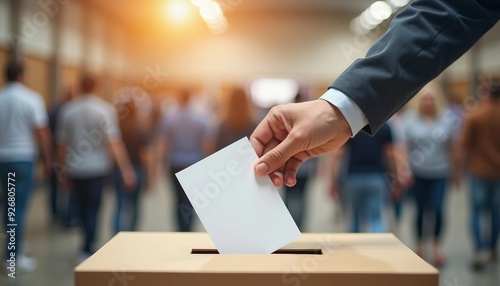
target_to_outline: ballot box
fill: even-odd
[[[300,238],[272,254],[219,254],[207,233],[170,233],[120,232],[97,252],[75,268],[75,286],[99,285],[112,286],[148,286],[157,285],[180,286],[226,286],[309,285],[341,285],[358,286],[373,285],[438,286],[438,271],[415,254],[392,234],[303,234]]]

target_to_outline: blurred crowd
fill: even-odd
[[[213,106],[200,108],[190,89],[179,90],[174,99],[156,115],[150,96],[140,87],[126,87],[119,90],[111,103],[99,97],[97,80],[89,75],[82,76],[78,86],[64,92],[59,101],[47,111],[41,96],[24,85],[25,73],[22,64],[13,61],[5,67],[6,86],[0,90],[0,178],[2,192],[4,227],[9,226],[9,173],[16,173],[15,212],[16,226],[15,255],[18,271],[30,272],[36,270],[38,262],[25,251],[23,243],[25,216],[34,186],[34,168],[41,157],[49,183],[48,200],[52,221],[67,227],[80,227],[82,235],[77,264],[96,251],[96,239],[104,185],[111,180],[116,199],[112,228],[113,232],[137,230],[141,215],[140,200],[145,191],[153,188],[162,174],[171,183],[176,207],[171,210],[176,216],[177,231],[192,231],[195,212],[176,178],[176,173],[245,136],[250,136],[258,122],[254,106],[244,88],[235,88],[227,98],[227,106],[220,115]],[[470,228],[476,254],[470,266],[479,270],[497,255],[497,242],[500,229],[500,106],[500,82],[494,80],[485,87],[484,95],[476,100],[477,104],[465,109],[460,103],[449,101],[438,84],[434,82],[428,85],[372,137],[362,132],[352,138],[339,150],[322,159],[327,162],[330,182],[326,191],[342,206],[348,219],[348,232],[396,232],[404,206],[412,201],[416,209],[414,221],[415,252],[437,266],[446,264],[446,256],[442,249],[441,239],[446,226],[445,209],[448,189],[457,189],[460,183],[467,182],[470,195]],[[305,161],[297,174],[297,185],[284,187],[284,200],[298,226],[303,230],[309,180],[315,177],[320,159]],[[384,214],[389,208],[393,217],[390,222]],[[298,94],[294,101],[299,102],[308,99]],[[11,250],[6,243],[4,251],[7,255]]]

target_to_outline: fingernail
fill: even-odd
[[[291,187],[295,185],[295,180],[292,178],[287,178],[286,183],[287,186]]]
[[[281,187],[282,185],[282,181],[278,178],[275,177],[271,179],[273,184],[277,187]]]
[[[261,162],[263,163],[259,163],[256,167],[257,168],[255,168],[258,174],[262,175],[266,174],[266,173],[269,169],[269,168],[266,163]]]

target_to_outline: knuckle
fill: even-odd
[[[270,110],[269,113],[272,115],[276,115],[281,113],[282,109],[283,108],[279,105],[275,105],[277,106],[273,106]]]
[[[297,130],[293,130],[289,135],[293,142],[303,142],[307,137],[305,132],[303,131]]]
[[[285,157],[283,153],[279,150],[273,150],[273,151],[268,153],[268,158],[271,164],[274,165],[278,165],[283,163],[285,159]]]

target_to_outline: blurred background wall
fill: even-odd
[[[89,72],[101,78],[101,92],[105,98],[111,99],[114,92],[123,85],[140,85],[157,99],[163,98],[181,87],[190,86],[206,96],[218,97],[231,86],[248,85],[253,79],[261,77],[290,77],[307,86],[311,97],[318,97],[336,77],[357,58],[364,56],[368,48],[387,28],[390,18],[365,35],[355,34],[350,28],[351,20],[358,16],[374,2],[369,0],[349,1],[331,1],[327,0],[309,1],[221,0],[219,3],[228,25],[223,32],[213,33],[207,26],[195,5],[197,1],[179,0],[110,0],[106,1],[90,0],[0,0],[0,66],[4,63],[10,54],[16,54],[24,59],[29,75],[29,86],[42,94],[49,106],[55,102],[62,90],[74,85],[81,72]],[[483,79],[498,75],[500,67],[500,27],[495,27],[471,50],[445,72],[441,78],[445,88],[451,94],[462,99],[471,95]]]

